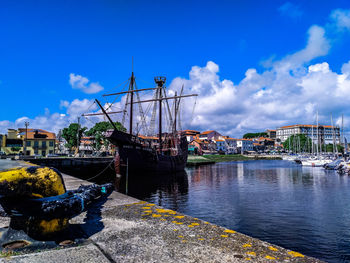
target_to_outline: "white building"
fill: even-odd
[[[238,152],[243,153],[243,152],[252,151],[254,150],[253,145],[253,141],[250,139],[236,139],[237,144],[237,148]]]
[[[319,139],[319,143],[326,144],[333,144],[333,140],[334,138],[337,144],[341,143],[340,142],[340,128],[335,126],[323,125],[319,125],[317,130],[317,125],[302,125],[298,124],[294,125],[285,126],[277,128],[276,137],[281,143],[285,141],[292,135],[304,134],[310,138],[312,138],[314,143],[317,143],[317,138]]]

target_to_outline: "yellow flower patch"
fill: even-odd
[[[143,207],[140,209],[151,210],[151,208],[147,206]]]
[[[146,206],[155,206],[155,204],[146,204]]]
[[[192,225],[188,225],[188,227],[195,227]]]
[[[252,251],[250,252],[246,252],[246,254],[254,256],[256,256],[256,253]]]
[[[272,251],[278,251],[278,249],[274,247],[270,246],[268,248]]]
[[[290,251],[289,253],[288,251],[288,254],[294,257],[304,257],[304,255],[300,253],[294,251]]]
[[[225,238],[229,236],[227,235],[221,235],[221,237],[225,237]]]
[[[246,258],[244,259],[248,261],[252,259],[250,257],[246,257],[248,258]]]
[[[267,259],[273,260],[277,258],[270,256],[268,255],[264,257]]]
[[[185,237],[181,235],[177,236],[180,238],[184,238]]]
[[[201,224],[197,223],[191,223],[191,225],[195,226],[199,226]]]
[[[236,233],[236,231],[227,229],[228,230],[226,230],[223,232],[230,233]]]
[[[204,238],[198,238],[198,240],[204,240]]]
[[[176,218],[181,219],[185,217],[183,216],[176,216],[173,218]]]
[[[179,225],[184,223],[181,222],[175,221],[172,221],[172,223],[179,224]]]
[[[159,219],[162,221],[166,221],[167,220],[163,218]]]
[[[247,243],[243,245],[244,248],[248,247],[252,247],[253,246],[249,243]]]

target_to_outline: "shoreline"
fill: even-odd
[[[282,160],[282,157],[279,155],[243,155],[237,154],[239,155],[209,155],[197,156],[189,155],[188,158],[187,162],[187,166],[196,166],[200,165],[213,164],[223,162],[243,161],[252,160]]]

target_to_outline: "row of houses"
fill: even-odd
[[[231,154],[255,152],[262,151],[271,150],[275,149],[275,140],[271,138],[261,137],[251,139],[237,138],[231,138],[231,137],[222,135],[218,132],[213,130],[201,132],[193,130],[184,130],[189,146],[188,150],[190,154],[196,154],[200,155],[205,154],[213,154],[218,153]]]
[[[11,155],[21,154],[26,155],[40,155],[45,156],[49,154],[54,154],[56,146],[56,137],[55,133],[50,132],[40,129],[31,129],[19,128],[18,130],[14,129],[8,129],[7,135],[0,135],[0,151],[2,154]]]

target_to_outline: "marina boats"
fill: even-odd
[[[121,92],[103,95],[108,96],[126,95],[126,100],[123,112],[123,121],[126,115],[129,119],[129,131],[125,132],[117,129],[109,114],[97,99],[96,101],[103,113],[108,119],[115,129],[108,130],[106,136],[111,143],[116,146],[115,165],[116,174],[135,173],[167,173],[185,170],[184,169],[187,162],[188,150],[188,143],[186,137],[182,132],[177,130],[177,126],[180,119],[180,103],[182,99],[186,97],[197,96],[197,94],[183,95],[183,86],[179,96],[176,92],[171,96],[167,95],[165,83],[167,78],[161,76],[153,78],[156,84],[154,88],[144,89],[137,89],[133,71],[128,81],[128,90]],[[151,91],[154,93],[151,99],[140,100],[139,92]],[[141,107],[141,103],[148,103],[149,108],[153,108],[152,115],[147,116]],[[134,106],[138,104],[139,114],[137,128],[133,127],[134,121]],[[168,132],[163,132],[163,126],[167,126],[163,122],[164,118],[167,113],[168,127]],[[149,134],[152,127],[155,128],[156,120],[158,123],[158,133],[153,134]],[[140,126],[143,127],[144,131],[148,130],[148,134],[144,135],[139,134]],[[146,124],[146,118],[150,119],[150,124]],[[156,116],[158,111],[158,119]]]

